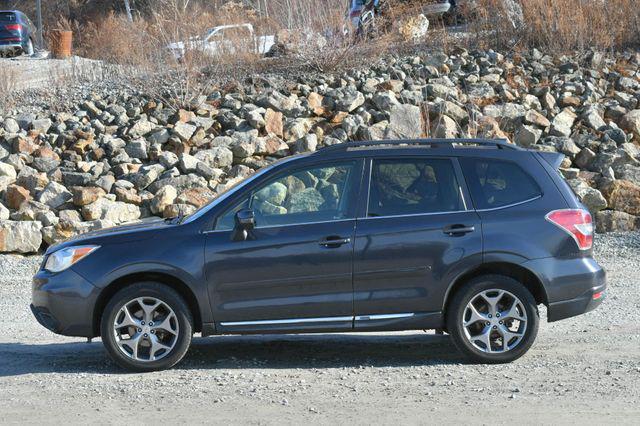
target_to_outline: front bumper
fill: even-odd
[[[544,285],[548,304],[548,321],[552,322],[589,312],[601,304],[606,294],[606,273],[594,259],[590,257],[567,259],[550,258],[540,259],[527,262],[522,265],[536,273]]]
[[[42,270],[33,277],[31,310],[38,322],[46,328],[58,334],[70,336],[89,337],[94,337],[94,318],[93,314],[99,291],[94,285],[72,270],[69,269],[55,275]]]

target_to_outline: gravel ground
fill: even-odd
[[[640,423],[640,234],[598,236],[596,256],[609,273],[609,295],[602,306],[589,314],[552,324],[542,323],[537,342],[526,356],[510,365],[490,366],[465,364],[447,337],[419,332],[363,334],[196,338],[184,362],[170,371],[147,374],[128,374],[117,368],[107,357],[99,341],[88,344],[79,339],[55,336],[38,325],[28,310],[31,276],[41,260],[37,257],[0,256],[0,423],[116,423],[133,421],[145,424],[162,422],[254,424],[345,423],[361,424],[402,422],[412,424],[441,423],[454,421],[477,424],[536,423]]]

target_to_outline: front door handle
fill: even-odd
[[[446,226],[443,228],[443,232],[448,235],[452,236],[456,235],[460,235],[470,233],[475,231],[475,226],[467,226],[459,224],[455,224],[457,225],[452,225]]]
[[[351,242],[351,238],[333,237],[327,237],[327,238],[320,240],[318,244],[322,246],[329,247],[338,247]]]

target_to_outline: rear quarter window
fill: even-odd
[[[542,195],[542,191],[536,181],[516,163],[503,160],[479,158],[462,158],[460,161],[474,202],[477,209],[490,209],[503,207],[531,200]]]
[[[16,22],[16,16],[14,13],[4,12],[0,12],[0,22]]]

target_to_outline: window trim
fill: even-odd
[[[354,174],[352,178],[354,181],[354,198],[350,207],[350,212],[353,217],[343,219],[339,219],[324,221],[316,221],[288,224],[258,226],[254,229],[264,229],[304,225],[324,223],[334,223],[355,220],[358,218],[357,202],[359,191],[362,186],[363,157],[357,157],[345,159],[333,159],[287,167],[273,174],[268,174],[263,180],[256,182],[242,194],[237,194],[231,202],[229,206],[214,217],[211,229],[201,232],[206,234],[220,232],[232,232],[234,229],[215,229],[218,223],[219,219],[232,209],[246,196],[252,197],[257,191],[256,189],[275,181],[288,174],[292,174],[305,169],[321,168],[327,166],[336,165],[334,166],[352,164]]]
[[[468,189],[462,186],[467,184],[456,157],[421,155],[415,156],[379,156],[367,158],[368,162],[367,167],[368,179],[366,179],[367,191],[365,203],[362,217],[358,217],[358,220],[362,220],[388,218],[415,217],[465,213],[473,210],[469,206],[466,196]],[[374,161],[399,160],[445,160],[450,162],[453,171],[456,178],[458,188],[457,192],[464,210],[444,211],[419,213],[373,216],[369,216],[370,194],[371,190],[373,163]]]

